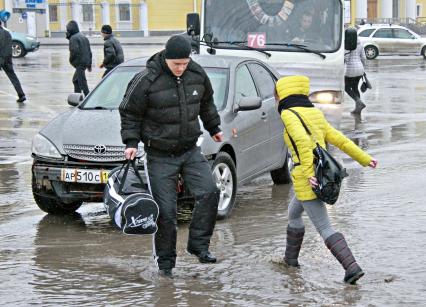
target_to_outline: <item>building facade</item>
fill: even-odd
[[[351,23],[353,24],[357,23],[361,20],[372,22],[390,22],[399,20],[403,20],[408,23],[413,23],[417,21],[421,21],[426,15],[425,7],[426,9],[426,0],[346,0],[346,4],[346,8],[350,7]]]
[[[186,27],[186,14],[192,12],[201,12],[201,0],[0,0],[0,9],[5,9],[12,13],[12,17],[8,22],[8,27],[15,31],[24,32],[36,36],[63,36],[68,21],[73,20],[77,21],[82,31],[90,33],[98,33],[103,24],[110,24],[114,30],[122,36],[133,36],[166,35],[184,31]]]

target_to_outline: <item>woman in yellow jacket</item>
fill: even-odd
[[[309,79],[304,76],[290,76],[279,79],[276,84],[276,94],[279,101],[278,108],[285,127],[284,132],[284,140],[291,152],[293,161],[295,165],[291,173],[293,183],[296,196],[291,201],[288,210],[287,242],[284,260],[288,265],[298,267],[298,257],[301,247],[305,230],[301,215],[305,210],[309,217],[324,240],[326,245],[341,264],[345,270],[344,282],[353,284],[365,274],[357,263],[348,246],[343,235],[332,228],[329,219],[325,204],[317,198],[312,188],[318,184],[315,176],[313,158],[314,160],[313,150],[315,146],[315,139],[323,148],[329,143],[339,148],[363,166],[376,167],[377,161],[362,150],[340,132],[332,127],[325,118],[322,112],[313,106],[308,97],[309,91]],[[299,118],[288,109],[296,111],[301,117],[312,133],[312,137],[308,135]],[[289,137],[290,135],[297,149],[298,155]]]

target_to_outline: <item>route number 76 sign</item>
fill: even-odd
[[[248,47],[257,48],[265,48],[266,38],[266,33],[248,33],[247,39],[247,43]]]

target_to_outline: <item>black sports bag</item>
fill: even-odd
[[[159,207],[146,187],[138,171],[134,160],[129,161],[121,167],[116,168],[111,171],[108,177],[108,182],[104,192],[104,205],[109,215],[115,226],[121,230],[126,234],[154,234],[157,230],[157,226],[156,222],[159,214]]]

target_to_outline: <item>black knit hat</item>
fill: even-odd
[[[167,41],[164,54],[166,59],[180,59],[189,58],[191,53],[191,45],[188,39],[184,37],[181,35],[177,35],[173,36]]]
[[[112,29],[110,25],[103,25],[101,29],[101,32],[105,34],[112,34]]]

